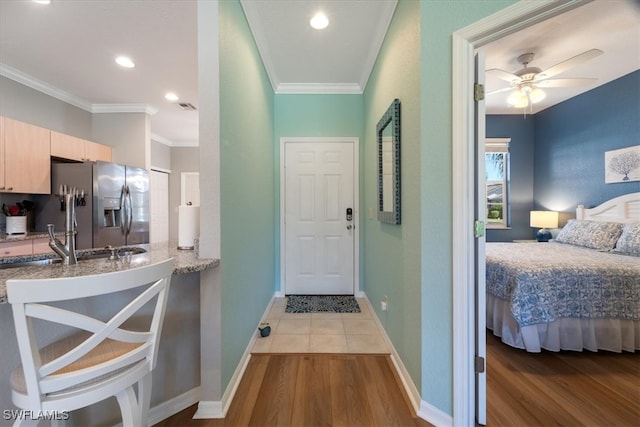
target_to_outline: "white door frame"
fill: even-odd
[[[354,263],[353,270],[354,296],[361,296],[359,281],[359,253],[360,239],[359,235],[360,225],[360,213],[359,207],[360,203],[359,192],[359,160],[360,154],[358,137],[280,137],[280,166],[279,170],[280,176],[280,291],[275,293],[277,297],[284,297],[286,293],[286,250],[285,227],[284,221],[286,209],[285,208],[285,185],[286,181],[285,170],[285,149],[287,143],[348,143],[353,144],[354,151],[353,162],[354,187],[353,191],[354,203],[353,209],[354,227]]]
[[[586,3],[592,0],[547,0],[533,1],[523,0],[454,33],[452,51],[452,167],[457,173],[453,174],[453,218],[452,250],[453,272],[453,328],[456,332],[453,337],[453,426],[475,426],[475,379],[474,368],[475,330],[474,317],[476,309],[474,298],[475,270],[474,266],[475,258],[473,225],[474,219],[475,174],[474,161],[474,103],[473,94],[474,72],[474,49]],[[480,311],[487,307],[479,307]]]

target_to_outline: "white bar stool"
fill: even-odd
[[[173,258],[158,263],[105,274],[49,279],[13,279],[7,281],[7,298],[12,307],[20,355],[22,364],[11,374],[12,402],[21,409],[50,416],[55,413],[61,414],[96,403],[112,396],[116,397],[122,414],[123,426],[146,426],[151,394],[151,375],[156,363],[159,342],[174,264]],[[49,303],[110,294],[139,287],[139,293],[106,322],[87,315],[54,306]],[[37,319],[74,328],[81,332],[41,348],[36,341],[32,319]],[[129,330],[121,325],[131,318],[148,302],[155,298],[155,307],[149,325],[142,330]],[[14,423],[14,427],[31,420],[19,416]],[[138,399],[133,388],[134,383],[138,383]]]

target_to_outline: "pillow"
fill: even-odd
[[[610,251],[615,247],[616,243],[622,232],[623,224],[619,223],[590,221],[591,220],[579,220],[573,219],[568,221],[559,233],[555,240],[557,242],[575,245],[603,251]]]
[[[640,256],[640,223],[635,223],[631,224],[625,224],[623,228],[622,233],[618,240],[614,249],[615,252],[636,256]]]

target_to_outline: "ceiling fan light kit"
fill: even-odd
[[[572,78],[550,79],[551,77],[564,72],[577,65],[602,54],[600,49],[591,49],[557,64],[543,71],[538,67],[529,67],[535,56],[533,52],[524,53],[516,58],[517,63],[522,64],[523,68],[513,73],[498,69],[487,70],[488,73],[492,73],[497,77],[510,83],[511,87],[489,91],[486,95],[512,90],[507,99],[507,103],[515,108],[524,108],[525,114],[527,106],[532,112],[532,105],[546,99],[546,93],[540,87],[546,88],[580,86],[594,83],[596,79],[586,78]]]

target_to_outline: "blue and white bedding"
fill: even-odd
[[[520,327],[543,324],[567,318],[594,319],[615,319],[640,321],[640,257],[596,250],[568,244],[550,242],[546,243],[486,243],[486,260],[487,294],[508,301],[511,314]]]

